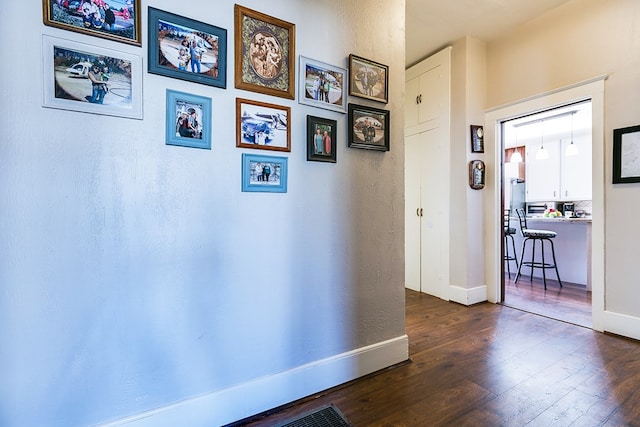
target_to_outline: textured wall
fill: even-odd
[[[604,159],[594,158],[594,162],[603,162],[605,173],[604,191],[605,197],[605,292],[606,310],[640,319],[640,308],[636,302],[640,297],[635,266],[637,258],[637,243],[640,238],[640,228],[629,225],[637,223],[637,212],[640,207],[640,188],[639,184],[611,185],[612,166],[613,129],[636,125],[638,121],[636,94],[640,91],[640,35],[637,30],[640,19],[640,3],[633,0],[604,1],[594,0],[578,0],[569,2],[522,27],[514,33],[488,44],[488,85],[487,89],[488,107],[494,107],[601,75],[608,75],[605,85]]]
[[[297,24],[297,53],[346,68],[349,52],[390,65],[391,152],[384,153],[346,148],[346,115],[301,105],[294,101],[233,89],[233,2],[216,2],[215,8],[204,0],[183,3],[159,0],[142,4],[144,47],[140,48],[43,26],[40,2],[3,4],[0,32],[4,39],[17,41],[16,60],[0,62],[3,137],[0,141],[0,372],[0,426],[80,426],[118,418],[251,381],[404,334],[403,171],[404,1],[245,1],[243,5]],[[226,90],[144,73],[144,121],[42,108],[41,34],[45,33],[142,56],[146,70],[146,9],[149,5],[228,29],[229,47]],[[235,97],[254,99],[291,107],[292,150],[289,157],[289,186],[287,194],[241,193],[241,152],[266,153],[235,148]],[[213,99],[212,151],[164,145],[165,89],[204,95]],[[306,114],[336,119],[339,126],[337,164],[306,162]]]

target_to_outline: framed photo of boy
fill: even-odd
[[[142,119],[142,61],[139,56],[44,35],[43,40],[43,107],[138,119]]]
[[[242,192],[272,192],[287,193],[288,158],[284,157],[257,155],[242,153]]]
[[[290,107],[266,103],[252,100],[236,98],[236,147],[290,152],[291,150],[289,122],[290,124]]]
[[[336,163],[336,154],[337,122],[333,120],[307,115],[307,161],[315,161]]]
[[[388,103],[388,66],[351,54],[349,57],[349,68],[350,72],[349,85],[349,94],[355,96],[384,103]]]
[[[211,149],[211,135],[212,103],[211,98],[166,89],[166,144],[188,147],[207,149]]]
[[[389,141],[390,130],[389,126],[390,114],[388,110],[379,109],[358,105],[348,104],[348,124],[349,134],[348,147],[359,148],[381,151],[389,151],[390,147],[390,139]]]
[[[341,68],[300,56],[299,59],[299,84],[298,95],[299,103],[335,111],[342,113],[346,113],[346,102],[347,96],[346,89],[347,73],[346,69]]]
[[[226,29],[221,28],[150,7],[149,6],[148,33],[148,54],[149,58],[148,71],[151,73],[222,88],[226,88],[227,50],[227,33]]]
[[[257,92],[295,100],[295,24],[290,23],[244,7],[237,4],[234,6],[235,22],[235,88]]]
[[[138,0],[43,0],[43,21],[45,25],[134,45],[141,46],[140,1]]]

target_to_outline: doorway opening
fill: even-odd
[[[501,148],[501,195],[504,217],[504,228],[501,232],[502,240],[502,261],[501,292],[503,304],[514,308],[582,326],[592,328],[591,242],[592,190],[592,102],[588,99],[524,113],[500,122]],[[525,228],[551,231],[552,241],[525,241],[521,230]],[[532,268],[522,262],[540,262],[543,254],[541,242],[544,246],[546,268]],[[556,253],[552,259],[551,242]],[[551,267],[554,263],[557,269]]]

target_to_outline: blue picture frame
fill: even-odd
[[[212,102],[211,98],[191,94],[167,89],[166,92],[166,144],[187,147],[206,149],[211,149],[211,136]]]
[[[288,158],[284,157],[274,156],[257,155],[242,153],[242,192],[262,192],[283,193],[287,193]],[[269,167],[269,172],[265,173],[267,169],[265,165]]]
[[[148,71],[151,73],[226,89],[227,69],[227,30],[148,6]],[[191,61],[191,52],[197,52],[197,61]],[[186,44],[193,43],[194,50],[186,51]],[[182,57],[179,51],[183,46],[186,53]]]

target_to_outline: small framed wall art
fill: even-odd
[[[388,103],[388,66],[351,54],[349,57],[349,68],[350,72],[349,83],[349,94],[355,96],[384,103]]]
[[[221,28],[150,7],[148,7],[149,17],[148,31],[149,35],[148,50],[149,59],[148,68],[150,73],[161,75],[222,88],[226,88],[227,50],[227,33],[226,29]]]
[[[315,161],[336,163],[337,133],[337,122],[333,120],[307,115],[307,161]]]
[[[257,155],[242,153],[242,192],[272,192],[287,193],[287,177],[288,159],[284,157]]]
[[[73,0],[43,0],[43,20],[45,25],[134,45],[141,46],[140,1],[136,0],[105,2]]]
[[[212,103],[211,98],[166,89],[166,144],[188,147],[207,149],[211,149],[211,135]]]
[[[470,125],[471,148],[472,153],[484,153],[484,135],[483,126],[475,125]]]
[[[234,38],[235,44],[235,87],[242,89],[295,100],[295,25],[290,23],[244,7],[236,4],[234,8],[235,20]]]
[[[343,113],[346,111],[346,90],[347,70],[301,56],[299,58],[299,84],[298,95],[299,103]]]
[[[251,148],[266,150],[283,151],[287,152],[291,151],[291,139],[289,126],[290,120],[290,107],[266,103],[252,100],[236,98],[236,147]]]
[[[142,60],[139,56],[44,35],[43,40],[43,106],[53,108],[137,119],[142,119]]]
[[[613,184],[630,183],[636,183],[640,182],[640,125],[616,129],[613,130]]]
[[[349,134],[348,143],[349,147],[381,151],[389,151],[390,147],[390,143],[389,139],[390,131],[389,125],[390,115],[389,111],[360,105],[348,104],[348,124]]]

